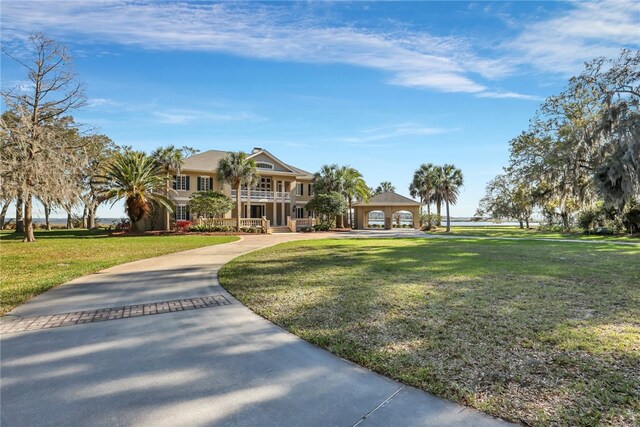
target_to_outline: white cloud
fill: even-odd
[[[188,124],[196,122],[210,122],[233,121],[257,119],[249,113],[240,112],[242,113],[226,114],[214,113],[206,111],[178,109],[175,109],[173,110],[151,112],[158,123],[169,124],[175,124],[179,125],[184,124]]]
[[[520,35],[512,41],[505,43],[504,47],[518,53],[520,62],[529,63],[541,70],[569,74],[580,71],[584,62],[598,56],[617,57],[622,47],[636,48],[640,47],[640,2],[634,1],[610,1],[572,3],[574,9],[549,19],[532,23],[525,26]]]
[[[2,1],[2,36],[4,44],[15,43],[28,32],[40,30],[64,40],[70,34],[89,42],[135,45],[148,49],[222,52],[240,56],[270,60],[308,63],[341,64],[374,69],[386,73],[390,84],[448,92],[469,93],[492,98],[535,99],[530,95],[495,90],[485,81],[499,79],[516,74],[522,64],[529,64],[540,70],[574,74],[581,69],[582,62],[598,55],[615,56],[621,46],[638,46],[640,19],[640,2],[573,2],[570,9],[551,18],[526,23],[514,39],[497,47],[477,46],[478,41],[462,37],[438,36],[422,32],[404,30],[382,31],[331,22],[306,12],[305,5],[243,4],[233,3],[120,1],[116,0],[77,1],[24,0],[20,1]],[[507,12],[500,10],[500,16],[505,16]]]
[[[340,138],[340,141],[356,145],[365,144],[371,142],[411,136],[427,136],[447,133],[455,130],[456,129],[451,129],[421,126],[413,124],[401,124],[399,125],[385,126],[363,130],[359,135]]]
[[[107,106],[118,106],[121,104],[114,100],[106,98],[89,98],[86,103],[86,106],[90,108],[95,108]]]
[[[516,99],[534,101],[541,101],[545,98],[533,95],[522,94],[514,92],[506,91],[486,91],[481,93],[477,94],[478,97],[486,98],[509,99]]]
[[[157,3],[104,1],[96,2],[57,2],[34,0],[18,2],[4,2],[2,18],[3,38],[10,39],[37,28],[55,36],[62,32],[80,34],[88,41],[133,44],[150,49],[170,49],[226,52],[247,57],[313,63],[338,63],[371,68],[390,73],[390,83],[406,86],[434,89],[439,91],[476,93],[486,90],[484,86],[469,75],[475,73],[485,76],[494,76],[506,73],[507,67],[499,61],[478,58],[460,41],[451,37],[441,38],[422,34],[388,33],[374,32],[347,26],[328,25],[294,15],[286,8],[253,4],[246,6],[233,4],[183,3]]]

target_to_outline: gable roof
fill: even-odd
[[[195,154],[184,159],[181,170],[185,171],[208,172],[214,172],[217,170],[219,163],[226,155],[230,153],[229,151],[209,150],[204,152]],[[291,172],[284,172],[295,176],[300,179],[313,179],[313,174],[304,170],[292,166],[285,163],[266,150],[263,149],[255,150],[249,154],[249,159],[250,158],[263,154],[269,157]]]
[[[198,171],[209,172],[216,171],[219,163],[229,152],[227,151],[209,150],[204,152],[192,155],[184,159],[183,164],[181,169],[184,171]]]
[[[353,205],[355,206],[387,206],[391,205],[396,206],[420,206],[419,202],[398,194],[394,192],[384,192],[374,196],[370,199],[368,203],[364,202],[359,202]]]

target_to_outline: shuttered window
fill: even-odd
[[[180,191],[185,191],[189,190],[189,176],[179,175],[174,177],[174,181],[173,186],[174,189]]]

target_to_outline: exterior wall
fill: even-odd
[[[289,172],[289,169],[287,168],[283,165],[278,162],[275,161],[270,157],[262,153],[252,158],[255,162],[263,162],[271,164],[274,166],[273,171]],[[264,169],[261,171],[270,172],[272,171],[270,170],[264,170]]]
[[[289,194],[289,201],[285,201],[280,198],[276,200],[251,200],[242,202],[241,216],[246,218],[245,207],[251,205],[265,205],[265,215],[272,225],[286,225],[287,217],[295,218],[296,213],[295,206],[303,206],[311,197],[309,193],[309,186],[312,180],[303,180],[304,188],[302,195],[298,196],[296,190],[297,181],[286,166],[263,154],[260,154],[252,158],[257,162],[264,162],[273,164],[274,170],[258,169],[260,176],[271,179],[271,192],[279,192],[278,183],[282,182],[281,191]],[[189,176],[189,190],[173,190],[168,197],[177,205],[187,205],[191,196],[198,191],[197,182],[199,177],[212,178],[212,190],[221,192],[232,199],[234,207],[232,211],[225,215],[226,218],[236,217],[236,198],[232,194],[232,189],[230,185],[221,183],[214,172],[203,172],[187,170],[183,170],[180,176]],[[160,220],[155,222],[162,228],[166,227],[166,215],[162,213]],[[189,219],[197,223],[198,219],[194,214],[189,213]],[[174,222],[175,214],[171,214],[171,226]],[[309,216],[305,209],[305,217]]]

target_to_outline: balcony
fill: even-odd
[[[250,198],[251,202],[274,202],[272,201],[281,202],[290,202],[290,192],[277,192],[262,190],[250,190]],[[241,200],[245,202],[248,201],[249,194],[249,190],[241,190]],[[235,200],[237,194],[236,190],[231,190],[231,198]]]

